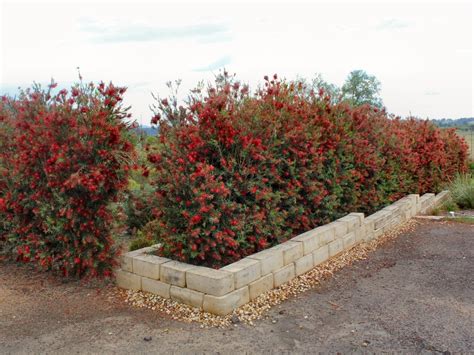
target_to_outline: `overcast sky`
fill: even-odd
[[[151,115],[148,106],[152,103],[151,92],[166,95],[165,81],[183,79],[183,90],[191,89],[200,79],[209,80],[224,66],[254,88],[266,74],[278,73],[282,77],[292,79],[298,75],[309,78],[320,72],[326,80],[340,86],[351,70],[362,69],[376,76],[382,83],[381,95],[389,112],[404,116],[411,114],[424,118],[473,117],[473,8],[470,1],[462,3],[448,2],[431,4],[426,2],[368,3],[319,2],[309,3],[243,3],[231,5],[221,3],[175,4],[134,2],[54,3],[14,1],[1,3],[1,68],[0,75],[1,93],[15,94],[17,86],[25,87],[34,82],[47,83],[53,77],[60,85],[69,85],[78,78],[76,66],[86,81],[112,81],[116,84],[127,86],[126,103],[132,105],[133,116],[142,123],[148,123]]]

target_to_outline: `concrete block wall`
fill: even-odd
[[[264,293],[287,282],[346,250],[350,249],[360,243],[375,239],[420,213],[427,213],[450,197],[449,192],[444,191],[438,194],[409,195],[367,217],[362,213],[351,213],[337,220],[299,235],[281,244],[249,256],[218,270],[205,267],[190,265],[154,255],[158,245],[130,252],[122,256],[121,269],[116,271],[116,281],[118,286],[126,289],[147,291],[218,315],[227,315],[237,308]]]

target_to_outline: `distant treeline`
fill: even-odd
[[[157,133],[157,128],[145,125],[141,125],[136,128],[136,130],[137,132],[143,134],[147,136],[155,136]]]
[[[431,121],[439,127],[449,127],[466,128],[471,127],[469,128],[474,128],[474,117],[471,117],[467,118],[461,118],[455,119],[449,118],[445,118],[437,120],[436,120]]]

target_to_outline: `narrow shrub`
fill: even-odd
[[[175,97],[158,100],[153,123],[159,125],[159,144],[150,150],[148,157],[155,173],[156,203],[155,215],[156,219],[155,239],[163,245],[159,254],[196,264],[218,267],[286,240],[292,236],[339,217],[350,211],[371,212],[406,194],[440,190],[445,181],[466,168],[466,146],[452,131],[442,132],[429,122],[415,119],[402,120],[370,106],[352,107],[342,103],[335,103],[322,91],[309,93],[302,83],[295,83],[266,78],[264,86],[252,95],[244,85],[223,74],[212,88],[191,93],[186,106],[179,106]]]
[[[115,263],[116,250],[110,233],[111,215],[108,205],[117,199],[118,194],[127,184],[130,156],[133,152],[133,147],[128,138],[128,126],[125,121],[129,116],[121,106],[122,96],[126,89],[102,84],[97,86],[84,84],[73,86],[69,92],[64,89],[54,94],[54,83],[46,91],[37,86],[20,93],[18,98],[3,97],[0,107],[0,124],[7,127],[8,146],[1,145],[0,158],[1,175],[0,180],[0,218],[3,222],[1,233],[5,251],[16,255],[19,261],[35,263],[43,268],[60,271],[66,276],[109,276]]]
[[[453,200],[460,208],[469,209],[474,209],[474,177],[470,174],[466,174],[462,175],[458,175],[450,185],[451,196]]]

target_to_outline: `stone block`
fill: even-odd
[[[298,276],[307,272],[313,268],[313,256],[312,254],[308,254],[298,259],[294,262],[295,266],[295,272],[296,276]]]
[[[129,272],[133,272],[133,258],[143,253],[141,249],[137,250],[125,253],[126,254],[121,255],[120,259],[121,263],[121,270]]]
[[[374,235],[374,221],[372,220],[368,220],[367,217],[364,221],[364,239],[365,241],[369,241],[373,239]]]
[[[336,230],[335,226],[324,225],[318,227],[313,230],[319,236],[320,246],[325,245],[329,243],[335,239],[335,230]]]
[[[194,267],[188,264],[176,261],[170,261],[165,263],[161,264],[160,271],[160,280],[164,282],[169,284],[174,285],[181,287],[186,287],[186,271]]]
[[[407,196],[406,196],[402,198],[393,203],[393,205],[398,206],[402,209],[409,209],[411,206],[413,201],[412,200],[412,199]]]
[[[391,217],[391,213],[389,211],[385,211],[381,210],[366,218],[366,219],[373,220],[374,222],[374,229],[378,229],[384,226],[390,218]]]
[[[222,296],[234,290],[234,283],[233,274],[227,271],[217,270],[205,267],[195,266],[186,271],[186,282],[187,288],[215,296]]]
[[[261,274],[261,270],[260,261],[253,259],[245,258],[226,266],[220,269],[225,271],[232,272],[234,280],[234,284],[235,289],[239,289],[248,284],[260,278]]]
[[[140,255],[145,255],[151,253],[155,251],[159,248],[160,244],[155,244],[155,245],[128,252],[122,255],[120,259],[121,263],[121,267],[123,271],[133,272],[133,258]]]
[[[283,254],[283,264],[286,265],[293,263],[296,260],[303,256],[303,247],[302,243],[298,242],[288,241],[281,244],[274,247],[274,248],[279,249],[281,249]]]
[[[230,313],[235,309],[249,302],[250,301],[249,290],[248,285],[239,289],[233,291],[223,296],[204,295],[203,307],[204,311],[217,315],[224,316]]]
[[[332,257],[337,255],[343,251],[344,249],[343,241],[341,237],[340,239],[336,239],[330,243],[328,244],[329,250],[329,256]]]
[[[299,235],[291,239],[291,241],[296,242],[301,242],[303,245],[303,254],[306,255],[310,254],[319,247],[320,243],[320,235],[318,232],[317,228],[314,229]]]
[[[406,197],[412,200],[412,216],[415,216],[420,211],[421,207],[420,200],[420,196],[417,194],[410,194]]]
[[[354,216],[358,217],[359,221],[359,226],[362,226],[364,222],[365,218],[365,217],[364,213],[357,212],[353,212],[348,215],[350,216]]]
[[[356,243],[359,243],[365,240],[366,236],[366,227],[364,222],[361,226],[354,231],[356,240]]]
[[[261,271],[261,275],[263,276],[271,273],[279,269],[283,266],[283,253],[281,247],[280,249],[276,246],[265,250],[248,256],[248,258],[260,261]]]
[[[141,290],[141,276],[126,271],[120,270],[116,270],[116,274],[115,272],[117,286],[124,289],[135,290]]]
[[[395,217],[388,221],[383,227],[383,233],[386,233],[396,228],[402,224],[402,220],[401,216],[395,216]]]
[[[313,265],[316,266],[328,260],[329,258],[329,247],[328,245],[324,245],[322,246],[313,252]]]
[[[274,283],[274,279],[273,274],[268,274],[253,282],[249,284],[249,288],[250,298],[251,300],[254,299],[260,295],[272,289],[273,289]]]
[[[419,195],[417,194],[411,194],[407,196],[411,201],[411,205],[410,218],[416,216],[419,211],[418,206],[419,208]]]
[[[295,277],[295,267],[293,263],[288,265],[287,265],[273,273],[274,279],[274,287],[277,287],[291,280]]]
[[[334,228],[334,237],[335,239],[340,238],[347,234],[348,232],[348,226],[346,222],[344,222],[336,220],[337,221],[332,222],[326,225],[330,228]]]
[[[142,277],[142,290],[160,296],[164,298],[170,298],[170,289],[171,285],[160,281],[151,279],[144,277]]]
[[[451,195],[449,190],[444,190],[436,195],[434,199],[433,206],[434,207],[438,207],[440,206],[447,201],[448,201]]]
[[[435,197],[435,194],[431,193],[427,193],[420,197],[421,211],[419,212],[425,213],[429,213],[430,208]]]
[[[383,227],[375,230],[374,229],[374,234],[373,234],[375,239],[377,239],[383,235],[384,233],[384,229]]]
[[[418,203],[419,202],[419,198],[420,198],[419,194],[410,194],[406,196],[408,198],[412,200],[414,204]]]
[[[405,221],[407,221],[413,217],[414,216],[412,210],[413,209],[408,209],[410,210],[406,210],[403,215]]]
[[[382,209],[381,211],[384,211],[388,213],[389,215],[387,219],[387,221],[388,221],[395,217],[400,215],[400,207],[396,205],[392,204]]]
[[[173,300],[198,308],[202,308],[203,304],[204,293],[193,290],[187,288],[183,288],[176,286],[170,286],[170,296]]]
[[[338,221],[346,223],[347,227],[347,231],[346,233],[355,231],[359,226],[360,228],[360,220],[358,216],[354,216],[354,215],[349,214],[336,220]]]
[[[343,246],[346,251],[356,245],[356,239],[355,232],[351,232],[344,236],[343,239]]]
[[[134,256],[132,261],[133,269],[133,273],[149,278],[158,280],[160,277],[160,265],[166,262],[170,261],[170,259],[165,258],[154,255],[148,254],[141,254],[143,255]]]

